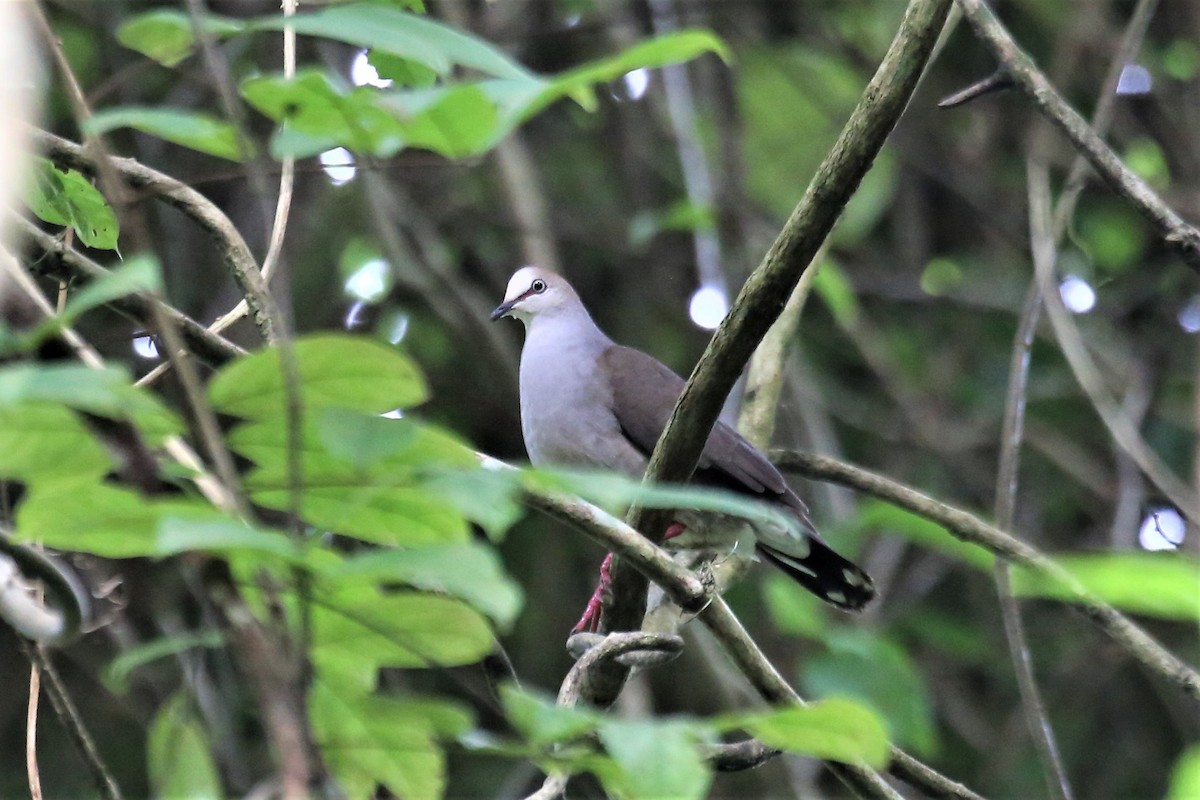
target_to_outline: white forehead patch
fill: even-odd
[[[511,277],[506,289],[505,297],[505,301],[509,301],[514,299],[529,289],[534,279],[543,275],[543,270],[535,266],[525,266],[516,271]]]

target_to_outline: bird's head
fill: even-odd
[[[493,321],[508,315],[528,324],[536,316],[553,312],[578,304],[578,298],[571,286],[560,275],[545,269],[533,266],[526,266],[514,273],[508,284],[503,303],[493,310],[490,317]]]

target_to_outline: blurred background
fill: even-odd
[[[427,0],[429,14],[492,41],[536,72],[556,73],[659,32],[700,25],[719,33],[734,51],[732,64],[709,54],[683,67],[634,71],[607,86],[594,113],[562,100],[534,118],[487,156],[455,162],[421,150],[376,160],[336,149],[302,161],[277,290],[299,331],[352,328],[398,344],[416,358],[432,381],[432,400],[419,411],[498,458],[523,461],[516,389],[520,326],[486,321],[514,268],[534,262],[566,273],[607,333],[687,374],[748,272],[758,264],[840,129],[896,30],[903,4],[882,0],[494,0]],[[986,516],[993,507],[1005,389],[1016,322],[1031,279],[1024,163],[1031,155],[1048,163],[1057,192],[1075,154],[1015,93],[991,95],[954,110],[938,110],[937,100],[991,73],[996,65],[962,24],[946,40],[910,107],[833,234],[788,361],[773,444],[842,457]],[[1042,796],[1042,774],[1025,728],[990,571],[912,542],[916,520],[840,489],[796,480],[828,538],[872,572],[882,597],[861,617],[837,614],[760,567],[729,599],[776,665],[807,697],[851,693],[884,714],[898,743],[990,798]],[[1060,293],[1123,407],[1172,470],[1195,485],[1200,281],[1158,243],[1147,223],[1091,177],[1060,247]],[[1034,343],[1015,532],[1049,552],[1199,549],[1198,538],[1117,449],[1043,323]],[[1023,603],[1035,668],[1076,794],[1084,798],[1158,798],[1183,747],[1200,738],[1200,721],[1177,691],[1145,673],[1069,607],[1043,601]],[[1185,219],[1200,219],[1200,9],[1195,0],[1159,0],[1136,58],[1122,67],[1109,142]],[[602,551],[554,522],[529,515],[500,547],[507,567],[527,592],[526,608],[503,644],[525,684],[554,691],[571,663],[562,643],[592,590]],[[93,106],[164,105],[220,111],[212,80],[199,57],[168,70],[119,45],[113,31],[125,18],[158,4],[136,0],[51,0],[44,5]],[[156,687],[121,698],[100,690],[96,675],[121,644],[172,627],[174,587],[154,564],[125,569],[120,623],[68,650],[60,665],[129,793],[144,785],[142,737]],[[1086,117],[1099,98],[1135,2],[1020,0],[995,4],[1016,37]],[[224,208],[259,256],[265,251],[279,164],[263,159],[247,168],[130,131],[116,131],[109,145],[197,188]],[[683,659],[631,683],[618,707],[625,712],[702,714],[754,705],[753,695],[702,630],[691,630]],[[180,214],[150,201],[141,204],[176,307],[207,323],[239,299],[208,239]],[[836,796],[845,791],[812,761],[782,757],[753,772],[717,776],[715,797]],[[0,696],[0,796],[21,796],[26,665],[0,632],[0,674],[11,689]],[[450,797],[516,797],[541,780],[534,768],[450,749]],[[80,326],[103,351],[145,373],[158,362],[152,346],[122,318],[98,312]],[[299,59],[333,66],[358,85],[382,80],[363,52],[302,37]],[[235,77],[280,69],[279,36],[263,35],[222,44]],[[1145,617],[1139,621],[1186,661],[1200,661],[1195,625]],[[46,75],[44,126],[79,141],[61,84]],[[420,677],[468,700],[489,691],[479,668]],[[274,13],[275,0],[207,0],[210,10],[235,17]],[[47,721],[43,759],[74,759],[60,730]],[[250,112],[250,132],[265,140],[273,125]],[[230,336],[248,347],[258,340],[245,321]],[[47,774],[66,796],[87,786]],[[573,783],[572,797],[598,796],[596,784]]]

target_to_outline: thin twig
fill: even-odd
[[[123,794],[97,749],[95,743],[56,670],[45,651],[23,639],[18,638],[18,645],[31,664],[35,665],[45,678],[48,697],[55,712],[83,759],[98,791],[105,800],[121,800]]]
[[[795,451],[775,451],[769,454],[773,462],[783,470],[796,472],[812,479],[830,481],[864,492],[937,523],[958,539],[980,546],[1047,577],[1069,590],[1077,608],[1136,660],[1193,698],[1200,700],[1200,673],[1165,648],[1139,626],[1088,590],[1072,575],[1051,558],[1036,548],[968,512],[941,502],[889,478],[828,457]]]
[[[1081,115],[1070,106],[1026,53],[1022,51],[984,0],[956,0],[977,37],[984,43],[1015,81],[1017,87],[1051,123],[1065,135],[1112,189],[1125,198],[1154,226],[1163,242],[1178,253],[1192,269],[1200,270],[1200,230],[1184,221],[1149,185],[1135,174],[1103,141]]]
[[[1009,653],[1012,661],[1028,729],[1040,758],[1051,797],[1061,800],[1071,800],[1073,793],[1062,762],[1048,714],[1038,688],[1019,606],[1012,590],[1010,565],[1007,559],[999,557],[995,560],[994,573]],[[1042,306],[1040,285],[1034,280],[1027,295],[1014,337],[1007,392],[995,496],[995,516],[998,528],[1013,530],[1019,477],[1019,460],[1024,428],[1031,350]]]
[[[29,691],[27,708],[25,750],[26,762],[26,770],[31,800],[42,800],[43,795],[40,772],[37,757],[37,746],[38,714],[40,695],[40,671],[37,665],[31,662],[30,669]]]

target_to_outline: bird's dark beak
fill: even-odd
[[[507,315],[519,299],[517,300],[508,301],[500,305],[493,310],[490,315],[490,320],[495,321]]]

